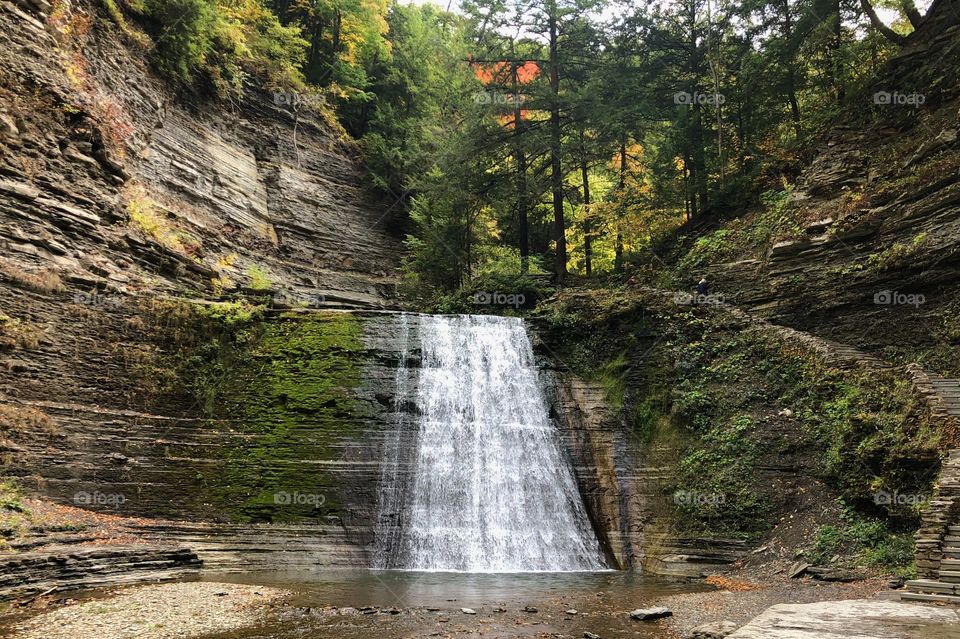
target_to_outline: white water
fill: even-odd
[[[420,316],[419,334],[422,359],[415,398],[418,414],[408,426],[415,451],[410,451],[410,472],[398,480],[402,445],[388,442],[374,567],[416,570],[486,572],[577,571],[606,569],[602,552],[586,514],[568,459],[560,446],[559,433],[549,416],[528,336],[521,319],[487,316]],[[409,370],[398,370],[398,393],[406,388]]]

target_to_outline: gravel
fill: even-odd
[[[107,597],[72,604],[32,618],[15,626],[15,639],[163,639],[195,636],[217,632],[224,632],[256,624],[264,619],[271,603],[277,602],[290,594],[286,591],[267,587],[205,582],[183,582],[127,588]]]

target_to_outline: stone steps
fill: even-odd
[[[924,579],[907,581],[905,592],[900,593],[900,599],[906,601],[917,601],[937,603],[945,603],[960,604],[960,583],[953,583],[940,580]]]
[[[903,601],[912,601],[936,603],[941,603],[960,604],[960,596],[906,592],[905,592],[899,597]]]

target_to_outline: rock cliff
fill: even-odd
[[[307,110],[292,111],[285,97],[250,91],[242,100],[224,105],[181,93],[155,78],[139,56],[99,14],[96,3],[62,2],[54,14],[29,2],[0,6],[0,223],[3,275],[7,282],[44,273],[51,288],[58,288],[56,278],[72,292],[218,294],[242,287],[276,290],[313,305],[384,307],[392,296],[401,244],[390,228],[391,208],[363,186],[363,173],[357,150],[336,125]]]

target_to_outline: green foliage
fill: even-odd
[[[126,36],[140,47],[146,49],[153,43],[148,36],[128,22],[124,14],[116,0],[100,0],[112,19]]]
[[[837,558],[848,564],[856,564],[861,563],[868,566],[890,571],[908,578],[915,577],[914,556],[915,551],[913,535],[910,531],[892,531],[889,522],[878,519],[862,516],[841,502],[842,514],[842,521],[835,525],[823,525],[817,531],[808,557],[814,564],[827,564]]]
[[[7,512],[26,513],[28,512],[22,502],[23,495],[19,486],[15,480],[9,479],[0,480],[0,511]]]
[[[224,96],[242,91],[248,78],[253,77],[269,88],[299,89],[303,87],[303,77],[300,68],[304,61],[307,44],[300,36],[300,29],[295,26],[282,26],[274,14],[265,7],[260,0],[143,0],[142,12],[155,44],[154,55],[157,67],[168,76],[192,85],[202,79],[209,82],[217,93]]]
[[[29,529],[33,518],[32,514],[25,506],[22,501],[23,497],[22,491],[18,483],[12,479],[3,479],[0,483],[0,550],[8,544],[6,540],[16,537]]]
[[[917,234],[908,244],[896,243],[878,253],[871,254],[867,260],[867,268],[880,272],[902,267],[908,264],[911,258],[921,250],[928,238],[928,234],[925,232]]]

